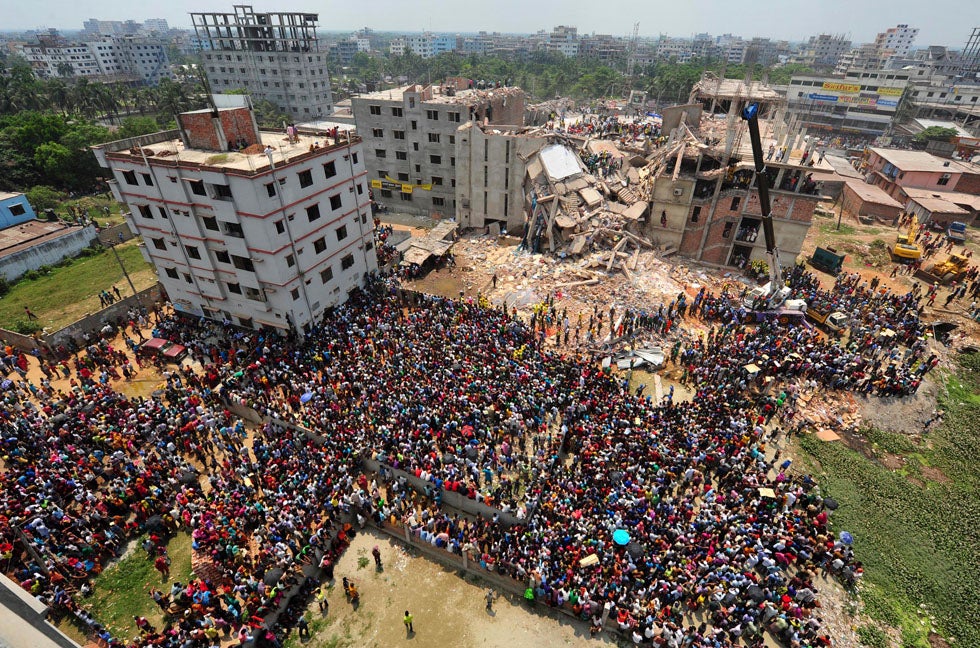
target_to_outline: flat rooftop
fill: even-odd
[[[321,130],[301,129],[295,142],[290,142],[286,134],[282,132],[260,131],[261,144],[256,144],[242,151],[223,152],[186,147],[176,131],[166,131],[149,136],[107,143],[92,148],[105,151],[106,158],[110,160],[137,160],[142,164],[144,155],[150,163],[165,166],[191,165],[218,170],[249,174],[270,171],[270,161],[265,152],[266,147],[270,147],[273,153],[272,158],[277,165],[320,154],[325,150],[347,146],[348,136],[342,125],[338,124],[337,138],[328,137],[326,127]],[[357,135],[352,135],[353,141],[358,142]]]
[[[425,103],[440,103],[450,105],[477,105],[494,96],[503,96],[523,94],[523,92],[519,87],[513,86],[484,89],[486,90],[472,89],[456,90],[451,94],[446,94],[443,87],[434,84],[430,87],[419,84],[414,84],[357,95],[355,99],[390,101],[402,101],[406,93],[415,92],[422,96],[431,88],[430,97],[421,99]]]
[[[48,221],[33,220],[0,230],[0,259],[27,249],[44,242],[56,239],[79,230],[81,226],[67,225],[60,221]]]
[[[980,172],[980,168],[970,164],[964,164],[958,161],[940,158],[924,151],[918,151],[891,149],[872,147],[870,150],[901,171],[908,172],[941,172],[945,173]]]
[[[18,197],[24,194],[21,193],[0,191],[0,201]]]

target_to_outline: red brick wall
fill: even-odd
[[[186,134],[189,148],[218,151],[227,151],[227,145],[221,141],[212,119],[212,112],[203,112],[185,113],[178,116],[182,128]],[[250,111],[246,108],[222,109],[218,114],[226,142],[234,144],[241,138],[251,145],[260,141],[259,134],[255,129]]]
[[[964,173],[958,181],[953,191],[975,195],[980,195],[980,173]]]
[[[901,211],[900,207],[885,205],[879,203],[865,202],[845,183],[843,189],[843,208],[845,212],[856,215],[872,216],[885,222],[890,223],[896,219]]]
[[[726,239],[723,235],[726,223],[733,221],[723,218],[717,218],[708,225],[708,234],[706,238],[705,245],[701,258],[702,261],[720,265],[727,263],[730,246],[736,232],[737,224],[733,224],[728,237]]]

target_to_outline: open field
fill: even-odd
[[[941,637],[949,637],[949,645],[980,646],[980,631],[976,622],[980,615],[980,530],[975,523],[980,517],[980,476],[976,469],[980,451],[980,353],[961,357],[961,366],[955,375],[947,376],[947,391],[939,397],[946,414],[944,422],[921,436],[916,429],[900,435],[871,429],[864,431],[867,443],[859,445],[860,451],[841,443],[823,443],[808,435],[799,442],[804,460],[816,471],[826,492],[842,503],[833,518],[835,529],[851,531],[855,538],[855,549],[867,568],[861,593],[865,612],[875,621],[897,629],[890,644],[876,642],[874,629],[864,630],[865,646],[893,645],[905,648],[937,648],[947,645]]]
[[[100,309],[98,294],[103,290],[110,290],[116,285],[125,297],[132,292],[112,251],[107,249],[95,255],[73,259],[68,265],[54,266],[34,279],[22,279],[12,286],[10,292],[0,299],[0,327],[16,330],[18,322],[26,322],[25,305],[38,316],[40,325],[51,330],[56,330]],[[117,251],[138,292],[157,283],[156,274],[152,267],[143,260],[135,239],[117,247]]]

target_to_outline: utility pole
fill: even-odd
[[[113,253],[121,269],[133,292],[133,295],[136,296],[137,292],[129,274],[116,250],[115,243],[109,246]]]

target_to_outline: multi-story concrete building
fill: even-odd
[[[802,62],[811,66],[835,68],[842,57],[851,50],[851,41],[843,35],[821,34],[817,36],[811,36],[803,49]]]
[[[38,43],[20,46],[20,52],[29,62],[35,74],[41,78],[69,77],[80,77],[122,80],[156,86],[162,78],[172,78],[166,42],[160,39],[137,36],[106,36],[94,41],[78,43],[71,43],[56,33],[39,36]]]
[[[158,18],[152,18],[144,21],[142,27],[142,31],[148,33],[153,33],[164,34],[168,32],[170,28],[166,19]]]
[[[401,38],[396,38],[391,41],[389,45],[389,53],[393,56],[400,56],[405,54],[406,50],[406,44],[405,39]]]
[[[855,69],[842,76],[793,76],[787,90],[787,120],[799,119],[801,125],[809,129],[846,133],[856,133],[872,136],[882,135],[892,127],[900,100],[909,82],[909,73],[895,70],[863,70]]]
[[[425,59],[434,57],[444,53],[453,52],[456,48],[456,37],[451,35],[443,34],[435,34],[427,32],[408,36],[405,40],[405,47],[420,57]]]
[[[259,132],[249,106],[188,112],[178,116],[178,129],[95,146],[96,158],[112,173],[111,190],[116,199],[129,205],[128,223],[143,239],[143,256],[154,265],[173,305],[182,312],[246,326],[303,331],[330,307],[339,304],[377,268],[367,179],[360,139],[335,132]]]
[[[366,163],[377,200],[395,200],[396,209],[414,213],[453,216],[456,212],[456,177],[458,128],[469,121],[498,125],[522,125],[524,115],[524,93],[518,88],[466,89],[468,84],[458,83],[444,87],[413,85],[376,92],[352,98],[352,106],[358,134],[363,138]]]
[[[894,56],[899,57],[907,57],[911,51],[919,29],[910,27],[906,24],[900,24],[895,27],[889,28],[878,34],[875,40],[875,46],[881,57],[886,58]]]
[[[203,65],[213,91],[219,93],[244,88],[253,98],[270,101],[299,122],[332,114],[333,104],[328,69],[328,52],[321,51],[316,33],[318,13],[255,12],[250,5],[235,5],[233,13],[191,13],[195,35],[208,43],[202,54]]]

